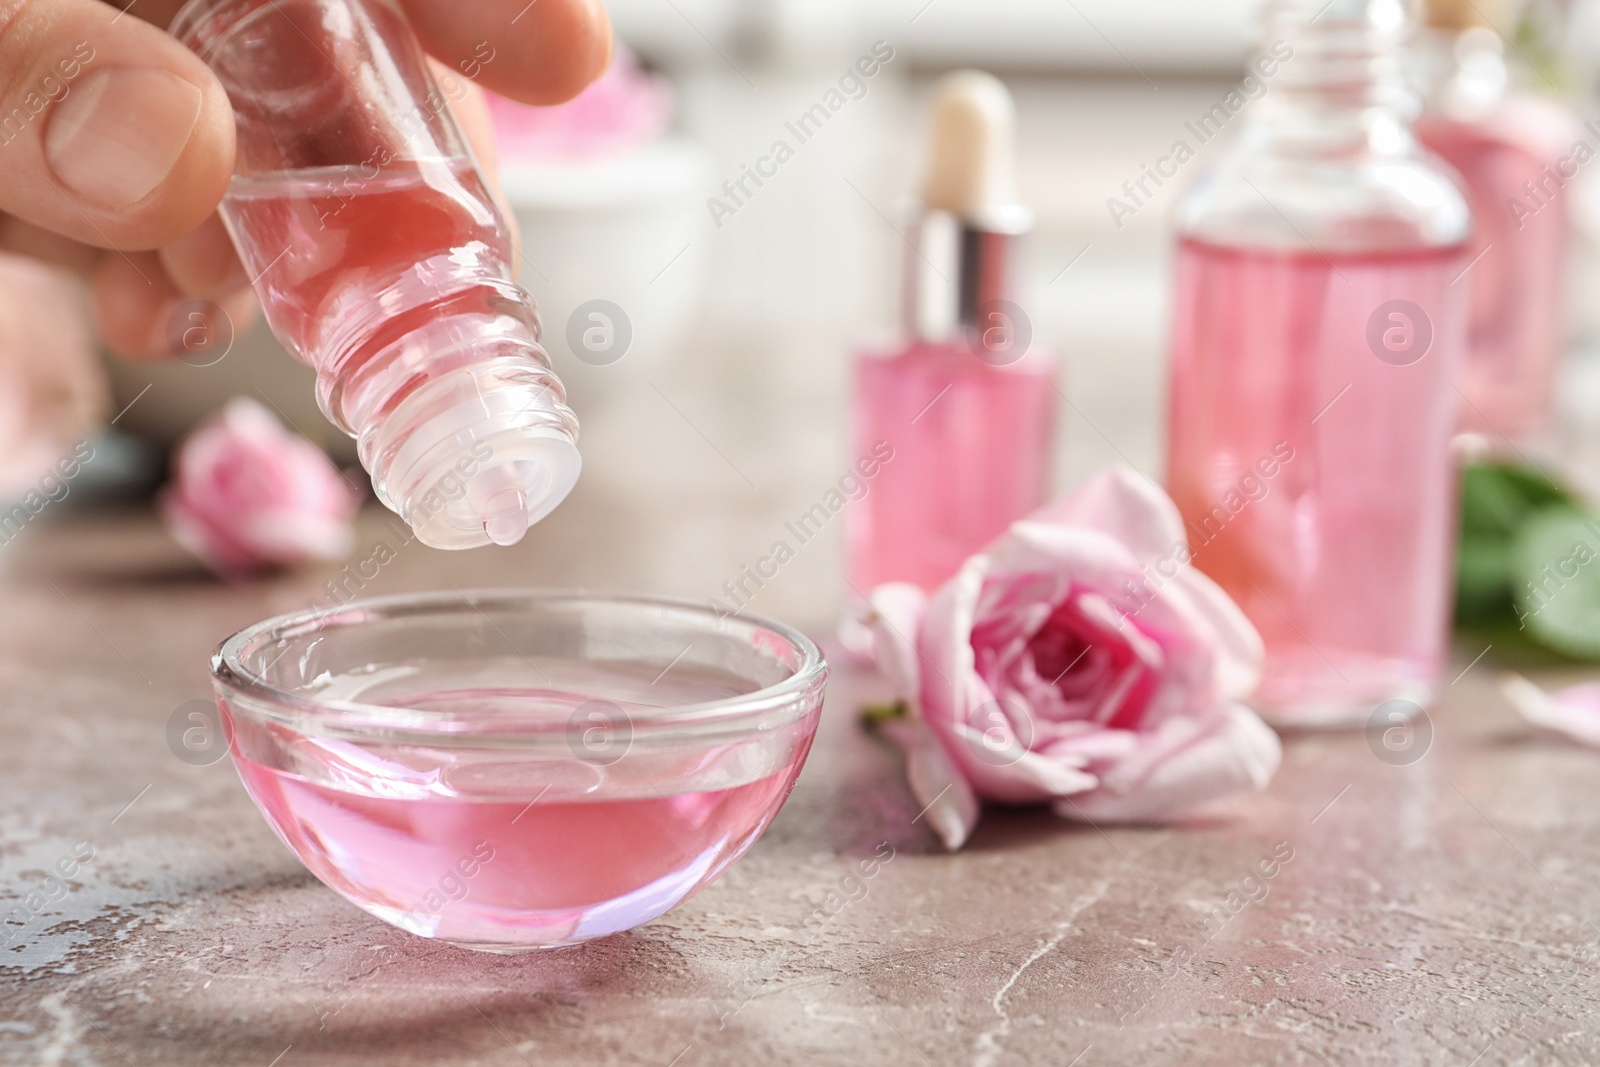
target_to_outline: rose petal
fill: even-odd
[[[1096,822],[1164,823],[1203,805],[1242,792],[1264,789],[1281,762],[1282,750],[1278,736],[1248,708],[1235,704],[1220,709],[1207,719],[1170,719],[1153,735],[1143,735],[1138,751],[1102,773],[1099,789],[1056,803],[1055,810],[1065,818]]]
[[[918,587],[909,583],[889,583],[876,587],[869,595],[870,612],[866,621],[872,635],[872,649],[879,670],[889,682],[896,700],[913,706],[917,701],[919,685],[919,657],[915,639],[927,599],[926,594]]]
[[[662,133],[670,123],[675,101],[669,81],[644,71],[632,52],[618,42],[606,72],[575,98],[561,105],[537,107],[520,104],[491,93],[486,94],[489,114],[501,147],[500,154],[509,163],[586,160],[634,149]]]
[[[1083,756],[1076,766],[1056,749],[1048,753],[1028,750],[986,749],[983,732],[963,725],[957,727],[955,750],[963,754],[955,760],[983,797],[1003,803],[1018,804],[1038,803],[1079,794],[1094,788],[1099,782],[1095,775],[1082,769],[1089,757]],[[993,751],[992,762],[977,754]]]
[[[236,542],[223,530],[212,524],[200,510],[187,507],[177,503],[175,495],[169,492],[160,497],[160,513],[169,532],[177,542],[212,570],[225,575],[239,573],[250,569],[253,561],[252,553]]]
[[[231,575],[271,566],[342,558],[354,544],[351,522],[359,502],[343,476],[317,447],[285,429],[270,412],[250,399],[239,396],[190,434],[175,455],[173,480],[161,495],[161,512],[174,537],[215,571]]]
[[[1163,590],[1173,600],[1181,599],[1183,608],[1203,620],[1213,640],[1219,695],[1236,700],[1248,697],[1259,684],[1264,657],[1264,646],[1259,633],[1235,602],[1208,576],[1190,566],[1184,566]]]
[[[953,851],[960,849],[978,822],[979,805],[975,794],[938,739],[919,719],[886,722],[884,731],[906,754],[908,779],[913,795],[925,809],[919,818],[926,818],[947,849]]]
[[[838,655],[828,657],[853,667],[871,670],[876,666],[875,637],[868,621],[872,613],[870,606],[862,605],[858,609],[842,613],[835,636],[840,649]]]
[[[926,717],[954,718],[950,713],[957,703],[956,683],[974,676],[974,651],[970,642],[977,603],[990,563],[988,556],[980,554],[969,559],[955,576],[939,589],[927,605],[920,619],[915,640],[924,662],[918,665],[920,680],[919,694]]]
[[[1520,675],[1508,674],[1501,679],[1501,690],[1527,721],[1539,727],[1558,733],[1587,746],[1600,748],[1600,683],[1583,683],[1550,693]]]
[[[1264,787],[1282,760],[1278,737],[1248,709],[1234,702],[1257,684],[1262,656],[1260,636],[1218,585],[1191,569],[1178,510],[1159,488],[1125,468],[1106,472],[1063,500],[1020,521],[964,565],[918,612],[914,660],[901,642],[882,666],[901,690],[915,671],[917,722],[941,746],[939,787],[958,774],[976,797],[1015,803],[1050,801],[1066,816],[1111,821],[1167,821],[1227,795]]]
[[[1020,603],[1056,604],[1071,586],[1084,586],[1115,593],[1132,603],[1133,581],[1138,577],[1141,564],[1131,548],[1106,533],[1090,529],[1058,526],[1028,518],[1015,523],[981,558],[987,560],[983,572],[996,587],[981,590],[981,616],[988,617],[1011,609]],[[1014,579],[1002,585],[1002,579]],[[1004,597],[996,596],[1003,589]]]
[[[354,532],[348,520],[341,517],[299,513],[289,510],[264,512],[249,519],[240,529],[245,541],[261,557],[288,564],[318,560],[336,560],[348,555],[354,546]]]
[[[1117,464],[1104,470],[1067,495],[1038,509],[1028,517],[1028,521],[1104,533],[1127,548],[1143,564],[1167,556],[1188,543],[1180,513],[1169,497],[1147,477],[1127,465]]]
[[[1111,763],[1130,757],[1139,747],[1139,737],[1135,731],[1116,729],[1105,729],[1095,723],[1083,722],[1054,726],[1048,739],[1042,744],[1035,743],[1034,750],[1047,757],[1080,766]]]

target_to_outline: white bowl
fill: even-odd
[[[521,232],[523,259],[518,280],[535,296],[544,330],[543,341],[580,411],[584,399],[604,390],[619,372],[648,367],[685,341],[701,310],[708,282],[710,242],[703,200],[711,175],[710,155],[699,144],[668,137],[624,155],[595,161],[542,163],[507,160],[501,166],[502,185]]]

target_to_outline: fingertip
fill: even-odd
[[[606,70],[612,51],[612,32],[608,14],[600,0],[495,0],[467,6],[442,0],[403,0],[407,13],[428,52],[497,93],[530,105],[554,105],[573,98]]]
[[[7,91],[0,108],[8,117],[6,152],[0,154],[0,210],[85,244],[129,250],[154,248],[193,229],[216,207],[226,190],[234,164],[235,136],[231,104],[216,77],[195,54],[160,29],[134,18],[120,20],[109,5],[89,0],[51,0],[49,19],[29,22],[24,30],[0,37],[0,70],[16,70],[0,80]]]
[[[112,236],[115,248],[144,250],[153,249],[191,233],[212,215],[226,192],[234,169],[235,129],[233,110],[224,90],[212,73],[195,59],[195,67],[178,72],[183,80],[194,86],[200,94],[200,106],[188,139],[159,183],[141,199],[117,209],[113,217],[117,232]]]
[[[220,216],[214,212],[192,230],[161,247],[157,254],[165,272],[179,292],[187,296],[211,298],[247,287],[249,279]]]
[[[157,359],[168,355],[164,328],[159,327],[165,309],[175,305],[181,295],[166,277],[157,254],[152,251],[106,254],[90,275],[91,304],[94,324],[104,344],[117,355],[134,360]]]
[[[555,65],[550,72],[544,99],[531,99],[524,102],[539,104],[556,104],[570,100],[603,75],[610,64],[613,52],[613,35],[608,13],[601,0],[583,0],[569,4],[564,12],[568,20],[571,49],[565,64]]]
[[[150,360],[179,357],[192,362],[197,355],[207,355],[197,366],[205,366],[226,354],[226,347],[214,358],[209,358],[220,337],[229,346],[252,326],[257,307],[253,292],[246,287],[204,298],[191,296],[180,291],[162,269],[159,254],[150,251],[124,255],[110,252],[91,275],[90,284],[94,322],[104,345],[118,355],[131,360]]]

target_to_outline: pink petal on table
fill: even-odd
[[[1527,721],[1537,726],[1558,733],[1587,746],[1600,748],[1600,683],[1593,682],[1574,685],[1552,693],[1541,688],[1521,675],[1507,674],[1501,680],[1501,690]]]

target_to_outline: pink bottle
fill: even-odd
[[[1420,140],[1459,171],[1474,216],[1475,230],[1470,247],[1471,323],[1467,361],[1459,383],[1463,392],[1462,427],[1488,436],[1491,445],[1506,449],[1547,429],[1553,403],[1554,375],[1563,346],[1562,309],[1567,223],[1566,184],[1576,176],[1581,159],[1573,160],[1573,149],[1581,134],[1575,119],[1555,101],[1527,92],[1509,91],[1502,37],[1485,23],[1481,8],[1463,0],[1428,0],[1428,28],[1418,50],[1418,66],[1427,89],[1425,110],[1416,127]]]
[[[387,0],[189,0],[171,30],[209,64],[229,93],[237,124],[236,174],[221,211],[275,335],[317,373],[318,403],[331,421],[354,437],[379,499],[409,522],[422,542],[442,549],[512,543],[563,499],[578,477],[577,422],[539,341],[539,319],[529,295],[514,283],[510,235],[447,104],[464,83],[438,85],[402,12]]]
[[[1238,118],[1238,138],[1188,192],[1179,211],[1167,480],[1188,528],[1193,561],[1237,601],[1265,639],[1267,663],[1254,703],[1278,724],[1327,726],[1365,722],[1384,701],[1403,700],[1402,711],[1428,703],[1445,661],[1456,519],[1456,476],[1449,446],[1459,410],[1454,386],[1466,344],[1466,287],[1452,284],[1468,261],[1469,209],[1452,179],[1420,150],[1404,117],[1408,101],[1396,51],[1407,24],[1399,0],[1276,0],[1268,7],[1266,48],[1253,67],[1269,89]]]
[[[932,591],[957,572],[963,561],[1044,500],[1049,488],[1049,464],[1056,404],[1056,357],[1032,340],[1032,324],[1019,304],[1016,247],[1031,225],[1031,213],[1017,202],[1013,169],[1013,105],[1005,86],[987,74],[964,70],[945,77],[936,89],[931,149],[919,218],[908,234],[907,337],[862,349],[856,366],[855,456],[879,459],[864,498],[851,507],[849,582],[860,597],[882,582],[907,581]]]

